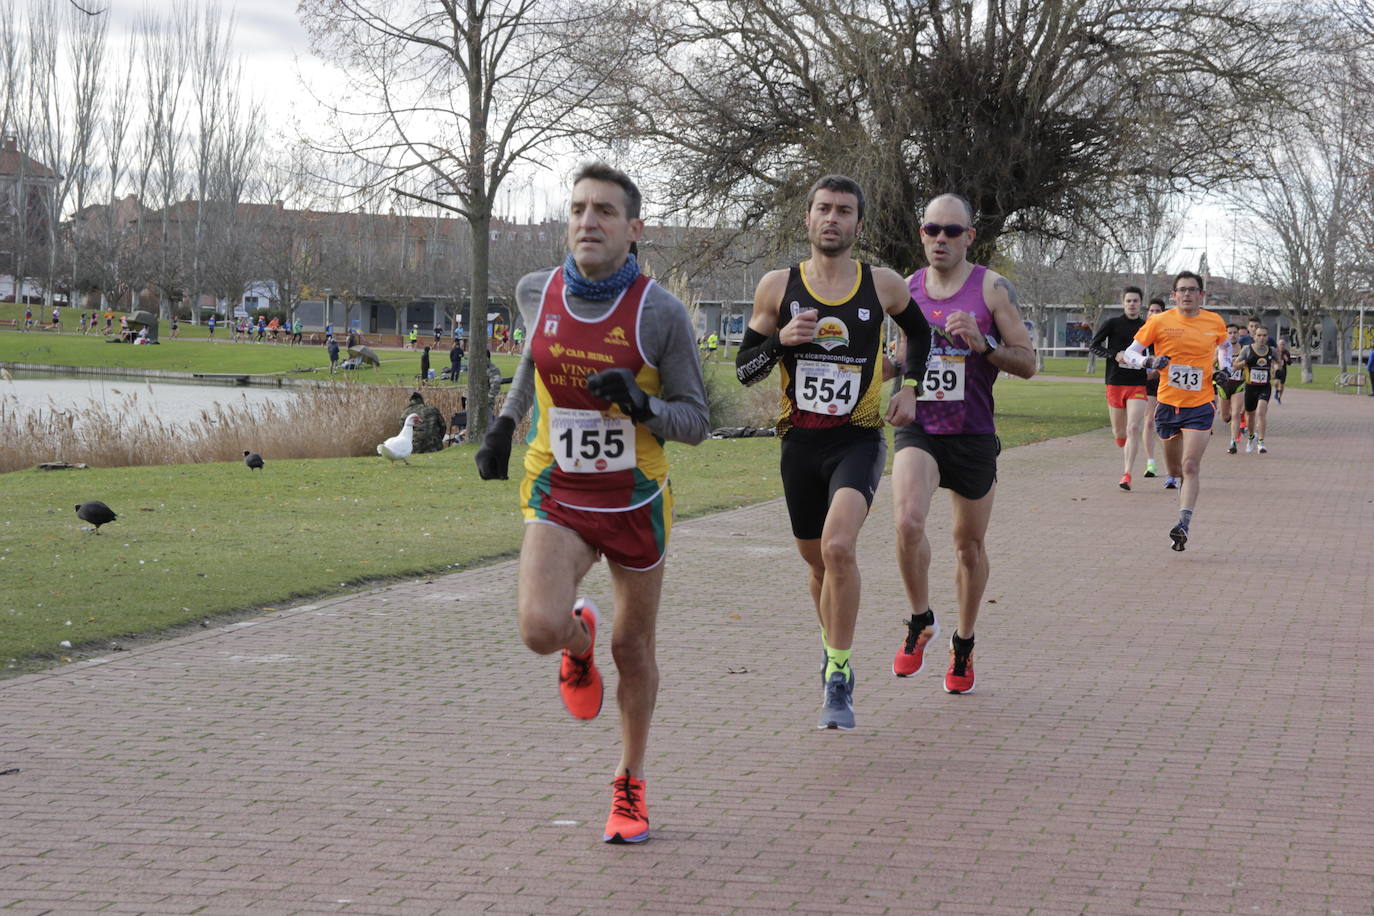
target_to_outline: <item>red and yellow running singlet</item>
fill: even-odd
[[[650,396],[662,393],[658,369],[647,362],[639,346],[639,323],[644,299],[654,281],[641,275],[625,290],[603,318],[591,321],[578,318],[567,308],[562,270],[554,270],[546,285],[538,317],[532,329],[529,350],[535,366],[535,401],[525,462],[526,476],[521,489],[527,516],[539,517],[543,501],[550,498],[567,507],[613,512],[629,510],[651,501],[666,484],[668,464],[662,441],[644,426],[635,424],[617,408],[588,392],[586,377],[606,369],[625,368],[634,373],[637,384]]]

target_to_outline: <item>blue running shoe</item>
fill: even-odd
[[[854,677],[851,671],[834,671],[827,680],[823,697],[823,702],[817,725],[818,729],[829,729],[852,730],[855,725],[852,700]]]
[[[1166,476],[1163,485],[1165,489],[1178,489],[1178,480],[1172,476]]]

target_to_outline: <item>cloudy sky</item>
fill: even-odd
[[[233,11],[236,21],[233,51],[242,60],[246,87],[262,103],[274,134],[289,137],[299,126],[319,123],[317,107],[302,83],[302,74],[317,91],[328,92],[332,79],[328,68],[311,57],[308,37],[296,16],[296,0],[224,0],[224,8]],[[1194,206],[1169,265],[1171,270],[1195,269],[1203,247],[1210,248],[1210,265],[1213,275],[1230,274],[1232,221],[1219,200]],[[129,33],[135,28],[141,10],[171,11],[189,0],[90,0],[90,9],[99,4],[107,7],[113,33]],[[556,203],[547,199],[559,192],[545,188],[535,192],[542,202],[531,203],[537,210]],[[514,204],[513,209],[522,210],[531,205]]]

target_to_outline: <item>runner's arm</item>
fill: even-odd
[[[1230,340],[1225,340],[1217,348],[1217,360],[1222,372],[1229,372],[1231,367],[1232,360]]]
[[[517,425],[529,411],[534,399],[534,364],[527,348],[519,363],[503,404],[500,416],[509,418]],[[549,271],[539,271],[522,277],[517,286],[516,295],[517,303],[526,327],[534,327],[542,304],[544,286],[548,278]]]
[[[657,283],[647,293],[640,328],[641,346],[646,357],[657,367],[661,384],[661,396],[649,396],[649,406],[653,415],[643,425],[660,438],[694,445],[706,439],[710,432],[710,418],[701,363],[690,318],[684,304]]]
[[[904,374],[906,379],[918,382],[924,378],[930,348],[931,328],[923,312],[912,298],[907,283],[903,277],[895,271],[884,268],[874,268],[873,275],[876,289],[883,308],[902,332],[906,340],[906,355],[904,359]],[[908,385],[904,387],[920,387],[917,385]]]
[[[785,350],[776,325],[778,306],[785,288],[786,271],[770,271],[762,277],[756,289],[752,314],[736,357],[736,376],[743,385],[750,386],[767,377]]]
[[[1160,370],[1169,364],[1170,358],[1166,356],[1156,356],[1148,355],[1146,346],[1137,340],[1132,342],[1131,346],[1116,355],[1116,361],[1121,365],[1137,369],[1143,368],[1151,370]]]
[[[998,369],[1026,379],[1033,377],[1036,371],[1036,358],[1031,340],[1019,310],[1019,300],[1014,287],[1007,279],[989,270],[985,278],[984,297],[993,316],[1000,340],[997,349],[987,355],[988,361]]]
[[[1111,359],[1116,355],[1105,346],[1110,329],[1111,319],[1105,319],[1088,345],[1088,350],[1099,357]]]

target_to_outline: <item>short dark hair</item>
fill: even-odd
[[[1240,326],[1236,322],[1231,322],[1226,325],[1227,329],[1234,328],[1239,330]]]
[[[1125,295],[1133,293],[1143,298],[1143,291],[1140,287],[1133,285],[1124,286],[1122,294],[1124,299]]]
[[[1206,288],[1203,278],[1197,273],[1190,271],[1182,271],[1176,275],[1173,281],[1173,289],[1177,291],[1177,285],[1180,280],[1187,279],[1193,279],[1197,281],[1200,291]]]
[[[1150,299],[1147,306],[1157,304],[1163,309],[1167,309],[1167,305],[1164,299],[1158,295]]]
[[[1255,332],[1264,331],[1267,335],[1269,332],[1267,328],[1262,323],[1256,327]]]
[[[809,213],[817,191],[826,190],[839,193],[847,193],[856,197],[857,203],[858,219],[863,220],[865,212],[865,198],[862,188],[858,182],[847,176],[839,174],[828,174],[817,180],[809,189],[806,200],[806,211]]]
[[[600,161],[584,162],[573,175],[573,186],[584,180],[590,179],[614,183],[621,187],[626,197],[626,214],[629,219],[639,219],[642,206],[642,194],[633,180],[624,172]]]

